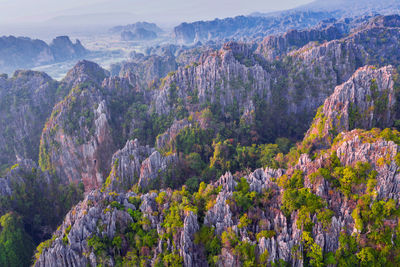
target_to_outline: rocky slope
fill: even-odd
[[[72,43],[68,36],[61,36],[57,37],[51,42],[49,46],[54,56],[54,62],[59,62],[73,59],[77,59],[81,58],[90,52],[84,48],[79,40],[78,41],[77,39],[75,43]]]
[[[145,56],[142,54],[138,54],[133,57],[130,61],[124,63],[119,67],[118,71],[114,71],[114,75],[124,77],[129,77],[130,83],[141,88],[150,88],[159,84],[159,80],[164,77],[169,73],[176,70],[177,64],[175,57],[168,53],[166,53],[160,56],[158,55]]]
[[[280,61],[271,62],[260,53],[257,45],[231,42],[225,44],[220,50],[203,52],[198,62],[176,69],[159,82],[153,82],[169,69],[174,69],[174,56],[163,58],[152,56],[147,58],[139,57],[136,63],[123,64],[119,77],[106,78],[102,69],[88,62],[79,63],[62,82],[73,89],[67,98],[56,106],[43,134],[40,164],[43,169],[54,169],[64,182],[83,181],[87,189],[99,188],[110,170],[112,156],[115,150],[122,147],[129,138],[138,138],[141,144],[154,147],[157,135],[170,131],[174,121],[191,118],[193,126],[199,124],[203,129],[210,128],[216,132],[221,131],[221,125],[234,128],[240,140],[249,141],[248,136],[259,142],[272,142],[278,137],[298,138],[303,135],[315,112],[335,86],[346,81],[357,68],[370,63],[378,65],[387,64],[398,64],[399,58],[397,57],[400,21],[398,16],[390,17],[376,17],[368,23],[344,38],[319,44],[311,43],[282,57]],[[155,155],[156,164],[157,168],[165,165],[159,156]],[[170,143],[171,139],[158,144]]]
[[[98,187],[103,183],[106,173],[104,170],[109,164],[110,158],[115,148],[111,133],[109,111],[105,103],[105,97],[101,90],[101,83],[107,75],[106,71],[102,69],[97,65],[86,61],[82,61],[75,66],[61,83],[72,89],[66,98],[54,107],[51,117],[46,123],[42,135],[40,148],[39,163],[43,170],[55,170],[56,174],[64,181],[77,184],[82,181],[87,189]]]
[[[151,89],[146,87],[128,66],[119,77],[108,77],[104,70],[91,62],[80,62],[61,83],[72,89],[65,99],[57,104],[42,134],[40,164],[43,169],[55,170],[64,183],[83,181],[87,194],[84,200],[71,210],[53,238],[38,246],[35,266],[99,265],[194,266],[266,266],[274,264],[300,266],[396,265],[400,249],[398,236],[399,164],[400,133],[394,129],[381,130],[373,127],[398,127],[398,46],[400,20],[398,16],[379,16],[336,39],[321,44],[312,42],[298,49],[272,42],[268,47],[256,44],[228,42],[218,51],[206,50],[196,62],[171,73]],[[280,146],[264,144],[283,136],[297,138],[311,121],[312,115],[324,101],[303,141],[284,154],[267,152]],[[301,36],[299,46],[320,36],[329,39],[329,33],[311,31],[307,33],[288,34],[280,37],[283,43],[294,43],[291,36]],[[259,155],[266,158],[266,168],[251,168],[246,163]],[[165,180],[175,182],[174,189],[146,190],[166,185]],[[277,60],[272,61],[268,54],[270,48],[282,52]],[[235,161],[240,161],[235,173],[227,172],[220,177],[217,171],[234,169]],[[190,186],[200,177],[206,181],[195,187]],[[264,153],[257,154],[259,142]],[[10,192],[4,182],[4,192]],[[242,147],[242,140],[249,143]]]
[[[103,190],[114,191],[119,192],[127,190],[137,183],[140,189],[144,190],[157,183],[160,176],[164,175],[167,168],[171,167],[179,161],[175,154],[164,156],[154,149],[148,146],[140,146],[137,139],[133,141],[128,141],[124,148],[115,153],[112,158],[113,165],[109,176],[104,185]]]
[[[54,39],[49,45],[40,40],[34,40],[24,37],[5,36],[0,38],[0,72],[5,73],[11,73],[18,69],[27,69],[42,65],[50,64],[67,60],[81,58],[89,52],[82,45],[78,39],[75,44],[66,36],[61,36]]]
[[[255,38],[261,38],[271,34],[281,33],[290,29],[300,29],[314,26],[324,19],[329,19],[335,16],[329,12],[305,12],[288,13],[281,16],[262,17],[244,16],[240,16],[232,18],[220,19],[216,19],[212,21],[199,21],[191,23],[183,23],[174,28],[174,37],[177,42],[181,44],[191,44],[200,41],[202,42],[212,40],[245,40],[243,39],[251,40]]]
[[[333,22],[336,20],[332,20],[322,23],[311,29],[301,30],[292,30],[280,35],[272,35],[265,38],[258,47],[258,53],[263,54],[265,58],[272,61],[283,55],[285,55],[292,50],[296,50],[311,42],[319,42],[330,41],[336,39],[341,39],[347,35],[355,22],[349,19],[342,22]]]
[[[272,34],[278,34],[290,30],[300,30],[316,26],[322,20],[339,20],[347,18],[359,18],[379,14],[384,15],[399,14],[400,4],[395,0],[387,0],[377,3],[373,0],[366,0],[360,1],[356,0],[330,1],[320,0],[291,10],[279,12],[274,12],[265,14],[261,13],[255,13],[250,16],[240,16],[232,18],[221,19],[217,19],[210,21],[199,21],[191,23],[183,23],[174,28],[174,37],[178,43],[187,44],[212,40],[216,41],[221,40],[256,40]]]
[[[241,112],[248,111],[267,110],[262,113],[271,115],[264,119],[268,126],[263,128],[274,128],[275,134],[277,128],[298,136],[307,129],[300,129],[308,124],[316,109],[332,91],[335,86],[344,82],[360,67],[370,64],[382,65],[387,64],[398,64],[399,60],[397,57],[399,32],[399,16],[373,18],[370,23],[361,26],[352,33],[340,39],[330,41],[320,44],[312,42],[287,54],[283,53],[280,60],[271,62],[271,56],[274,57],[274,51],[287,50],[280,46],[281,41],[275,42],[266,47],[264,42],[256,47],[250,44],[228,43],[219,51],[204,53],[200,60],[200,64],[179,68],[172,76],[167,78],[156,100],[155,105],[157,111],[164,113],[170,110],[166,102],[166,96],[177,88],[177,97],[182,99],[189,112],[196,111],[196,105],[188,105],[188,100],[193,91],[197,91],[200,105],[206,101],[221,104],[223,111],[235,102]],[[326,33],[322,31],[311,31],[298,34],[305,34],[304,40],[299,40],[299,46]],[[275,120],[278,115],[285,116],[284,122],[290,121],[291,129]],[[292,43],[293,34],[289,33],[281,37],[282,43]],[[302,114],[303,120],[293,119],[296,114]],[[335,33],[331,37],[325,36],[328,40],[335,37]],[[219,93],[219,88],[226,94]],[[266,42],[274,38],[270,37]],[[255,101],[255,95],[259,102]]]
[[[350,238],[351,233],[366,241],[358,241],[353,256],[361,262],[366,261],[362,256],[363,251],[372,249],[366,242],[377,241],[360,226],[362,205],[351,197],[346,197],[342,188],[318,175],[319,168],[333,164],[326,155],[312,161],[304,154],[298,164],[286,171],[287,175],[281,170],[259,169],[239,181],[228,173],[215,184],[200,188],[199,195],[189,195],[183,191],[151,193],[135,197],[134,193],[120,194],[104,194],[93,192],[67,215],[66,219],[53,238],[41,246],[35,266],[69,265],[96,264],[102,263],[114,266],[120,263],[135,264],[140,259],[144,259],[148,265],[155,265],[159,262],[181,264],[185,266],[207,266],[206,259],[220,266],[241,266],[245,264],[267,264],[285,262],[295,266],[302,266],[306,262],[313,264],[336,264],[352,256],[340,255],[346,253],[346,243],[342,236]],[[398,145],[379,137],[379,132],[352,131],[342,135],[342,141],[327,152],[337,153],[340,164],[350,170],[360,162],[368,163],[375,172],[372,186],[353,186],[349,191],[370,200],[373,207],[384,209],[386,216],[376,223],[364,221],[365,226],[376,227],[380,225],[397,226],[398,220],[395,211],[400,194],[398,167],[394,160],[398,152]],[[153,240],[143,244],[142,248],[133,245],[130,232],[138,234],[137,221],[146,233],[154,233]],[[294,200],[294,207],[288,206],[293,193],[290,183],[299,183],[298,179],[302,179],[300,193],[308,201]],[[205,197],[209,202],[205,211],[200,211],[196,205],[201,197]],[[239,195],[248,193],[244,196],[252,207],[245,207],[238,199]],[[215,252],[209,248],[211,240],[216,240],[217,247]],[[185,198],[183,207],[179,207],[180,200]],[[379,163],[382,157],[388,160],[383,164]],[[376,192],[376,197],[371,197],[368,192]],[[391,231],[392,238],[397,238],[395,232]],[[204,221],[197,218],[204,215]],[[395,249],[387,255],[393,255]],[[339,176],[338,181],[343,182]]]
[[[399,128],[399,16],[376,16],[372,18],[324,22],[317,27],[303,31],[295,30],[256,42],[228,42],[219,47],[218,42],[189,48],[182,46],[162,46],[149,50],[153,55],[132,54],[132,59],[113,69],[113,76],[93,62],[80,61],[61,82],[54,81],[45,74],[31,71],[17,71],[13,77],[0,76],[0,124],[0,151],[0,162],[6,164],[0,179],[0,216],[12,212],[20,214],[26,231],[36,243],[48,238],[71,206],[77,203],[83,190],[87,190],[85,199],[69,212],[64,222],[51,238],[39,246],[35,261],[38,266],[122,265],[169,266],[264,266],[288,263],[294,266],[397,265],[400,248],[398,239],[399,159],[400,133],[385,127]],[[67,39],[59,38],[53,45],[63,47]],[[308,128],[304,141],[292,147],[292,143],[302,138]],[[41,169],[32,161],[23,158],[37,159]],[[0,246],[7,242],[0,238]]]
[[[49,116],[54,105],[59,101],[67,94],[69,89],[61,86],[44,73],[31,71],[16,71],[13,76],[9,78],[5,75],[0,77],[0,126],[0,149],[2,152],[0,156],[0,166],[6,166],[11,164],[19,158],[30,158],[37,161],[38,156],[40,136],[46,120]]]
[[[72,205],[78,202],[81,198],[82,191],[76,187],[64,187],[58,183],[57,179],[52,173],[40,171],[36,163],[28,159],[19,159],[4,175],[0,176],[0,217],[8,212],[12,212],[20,214],[23,222],[26,226],[25,230],[29,235],[31,240],[34,244],[38,244],[43,240],[49,238]],[[31,255],[32,251],[26,251],[27,255]]]
[[[327,99],[322,107],[318,112],[312,126],[306,135],[306,139],[314,139],[317,137],[323,140],[330,140],[342,131],[348,131],[355,128],[370,129],[374,127],[382,128],[395,126],[395,122],[399,119],[398,106],[398,78],[397,70],[390,66],[377,69],[371,66],[367,66],[360,69],[345,83],[337,87],[332,95]]]

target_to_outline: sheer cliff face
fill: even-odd
[[[375,127],[381,128],[394,126],[395,121],[399,119],[398,104],[398,75],[396,69],[390,66],[377,69],[371,66],[367,66],[360,69],[345,83],[336,87],[334,93],[327,99],[315,118],[312,126],[306,134],[306,139],[317,136],[323,140],[334,137],[339,133],[343,131],[348,131],[355,128],[368,129]]]
[[[336,39],[340,39],[346,35],[347,35],[350,30],[351,26],[349,23],[341,22],[343,23],[328,23],[326,24],[322,23],[316,27],[310,30],[291,30],[283,34],[279,35],[272,35],[267,37],[262,41],[258,47],[257,52],[261,54],[266,58],[271,61],[277,59],[282,56],[286,55],[289,51],[295,50],[311,42],[319,42],[330,41]]]
[[[270,74],[263,69],[260,65],[246,66],[235,59],[235,53],[247,52],[247,46],[231,43],[224,46],[221,50],[203,55],[200,64],[194,64],[180,68],[165,79],[164,85],[161,86],[155,97],[155,103],[154,105],[158,113],[167,113],[171,112],[172,106],[168,104],[168,98],[172,91],[177,90],[177,98],[181,98],[190,109],[195,109],[196,106],[191,107],[187,101],[190,95],[196,94],[200,105],[208,101],[212,103],[219,103],[224,110],[230,105],[236,104],[242,109],[251,102],[254,97],[258,96],[262,97],[263,94],[270,91]]]
[[[101,90],[101,84],[107,73],[97,65],[93,63],[82,61],[75,68],[69,72],[67,76],[62,82],[62,84],[73,88],[65,99],[57,104],[54,108],[50,119],[47,121],[42,134],[39,163],[43,170],[55,170],[57,174],[64,182],[75,183],[83,182],[86,189],[96,188],[100,187],[106,174],[106,171],[110,162],[110,158],[115,148],[111,134],[109,111],[106,105],[105,96]]]
[[[6,76],[0,77],[0,149],[2,152],[0,156],[0,165],[9,164],[15,161],[19,157],[30,158],[37,161],[39,145],[40,135],[46,120],[51,112],[53,106],[66,95],[68,91],[61,87],[47,75],[43,73],[30,71],[17,71],[11,79]]]

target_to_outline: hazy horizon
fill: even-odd
[[[94,15],[99,14],[114,14],[118,17],[123,14],[127,18],[116,18],[116,22],[127,20],[143,20],[163,24],[170,26],[180,22],[190,22],[198,20],[208,20],[216,18],[222,18],[240,15],[247,15],[253,12],[271,12],[281,10],[289,9],[312,2],[312,0],[283,0],[278,2],[271,0],[250,0],[246,1],[238,0],[220,0],[216,1],[212,0],[195,1],[175,0],[155,0],[151,1],[135,0],[87,0],[83,3],[78,0],[62,0],[58,1],[50,0],[39,0],[35,1],[27,0],[0,0],[0,26],[5,27],[15,25],[25,25],[46,24],[50,21],[53,22],[60,17],[79,16],[90,14]]]

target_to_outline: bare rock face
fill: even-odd
[[[167,169],[177,163],[178,163],[178,159],[177,155],[173,154],[166,156],[161,155],[158,151],[148,146],[141,146],[136,138],[135,140],[128,141],[123,149],[117,151],[112,158],[112,165],[110,174],[103,188],[112,191],[122,192],[127,190],[137,183],[143,190],[153,186],[157,181],[158,179],[162,177]]]
[[[273,178],[277,178],[282,176],[285,172],[285,170],[281,169],[276,169],[266,168],[265,170],[263,169],[258,169],[246,177],[247,180],[250,186],[250,190],[260,193],[261,193],[263,189],[269,188],[273,186],[273,182],[270,180]]]
[[[139,181],[138,183],[141,188],[148,188],[152,182],[156,182],[157,178],[159,178],[162,173],[167,170],[167,168],[177,162],[178,162],[178,157],[174,154],[163,157],[158,151],[154,151],[147,159],[142,162],[140,173]]]
[[[333,23],[322,23],[314,28],[307,30],[290,30],[284,34],[276,35],[272,35],[265,38],[260,44],[257,49],[257,53],[259,53],[269,60],[272,61],[286,54],[292,50],[297,50],[297,49],[306,45],[311,42],[317,42],[330,41],[336,39],[340,39],[346,35],[349,31],[350,25],[344,21],[345,22]]]
[[[30,158],[37,161],[38,157],[40,135],[46,120],[50,115],[53,106],[67,94],[68,89],[62,88],[56,89],[60,85],[45,73],[30,71],[16,71],[12,77],[2,76],[0,78],[0,156],[0,165],[11,164],[17,160],[17,157],[24,158]]]
[[[115,197],[103,195],[97,191],[93,191],[81,202],[68,213],[63,224],[56,232],[54,236],[55,237],[43,251],[40,257],[36,261],[34,266],[84,266],[88,264],[97,265],[96,259],[89,249],[87,239],[96,234],[101,237],[112,239],[117,233],[117,231],[124,231],[133,220],[126,211],[111,208],[107,205],[103,206],[105,202],[117,201],[123,205],[128,196],[121,196]],[[114,262],[111,258],[106,264],[110,266],[114,266]],[[104,210],[108,206],[109,210]]]
[[[396,72],[394,68],[390,66],[377,69],[369,65],[358,70],[348,81],[341,85],[336,87],[334,92],[325,102],[322,108],[317,115],[312,126],[306,135],[306,139],[313,135],[318,136],[322,139],[332,135],[357,128],[370,129],[374,127],[388,127],[392,126],[399,115],[393,108],[396,103],[395,86],[395,78]]]
[[[168,130],[164,133],[158,136],[156,142],[156,147],[161,150],[166,149],[170,146],[171,146],[171,141],[179,134],[181,130],[187,127],[191,127],[193,125],[186,120],[186,119],[178,121],[174,121],[174,122]]]
[[[205,221],[204,221],[206,225],[214,226],[216,230],[216,234],[220,235],[224,231],[229,227],[233,226],[232,215],[232,214],[229,207],[226,203],[227,198],[231,196],[230,193],[225,193],[225,192],[219,194],[216,200],[216,203],[213,208],[208,211],[205,218]]]
[[[141,212],[143,220],[149,222],[146,226],[142,226],[146,231],[155,230],[159,232],[160,236],[165,233],[163,222],[165,218],[155,200],[157,194],[153,192],[142,196],[139,198],[141,202],[139,209],[134,205],[130,203],[132,198],[136,197],[134,193],[119,194],[106,194],[99,191],[92,191],[76,206],[68,213],[63,223],[48,242],[37,259],[34,266],[75,266],[105,264],[108,266],[115,266],[115,262],[113,257],[102,258],[95,250],[96,249],[89,240],[95,238],[102,240],[115,240],[115,237],[123,237],[121,245],[121,251],[127,251],[129,245],[123,234],[133,230],[129,229],[134,221],[130,214],[135,210]],[[201,248],[194,243],[194,235],[199,229],[197,217],[192,211],[182,217],[183,223],[176,234],[175,245],[167,244],[168,250],[174,251],[178,249],[183,261],[184,266],[207,266],[201,253]],[[104,248],[106,253],[114,254],[116,250],[112,249]],[[150,253],[156,257],[159,249],[156,249]],[[160,238],[161,246],[165,241]],[[171,197],[170,193],[167,192],[167,196]]]
[[[110,166],[111,157],[115,147],[113,139],[111,135],[110,114],[105,98],[100,89],[100,82],[105,78],[106,72],[93,63],[82,61],[71,71],[63,81],[63,83],[68,84],[73,88],[67,97],[54,107],[52,115],[46,124],[42,134],[39,163],[43,170],[48,170],[53,169],[64,183],[76,183],[83,182],[87,190],[98,188],[102,184],[107,173],[107,166]]]
[[[139,141],[136,139],[128,141],[123,149],[119,150],[114,154],[112,158],[113,166],[109,178],[111,183],[110,185],[106,184],[112,191],[117,191],[124,190],[128,189],[133,186],[135,182],[137,182],[140,176],[142,163],[146,159],[156,150],[147,146],[140,146]]]
[[[37,165],[31,160],[23,159],[19,159],[16,164],[11,167],[10,171],[9,171],[5,174],[3,178],[0,178],[0,197],[9,197],[14,193],[12,188],[15,184],[19,185],[23,185],[24,183],[23,174],[26,173],[32,173],[32,171],[37,169]],[[0,212],[2,211],[0,207]]]
[[[209,266],[205,261],[200,249],[200,246],[195,244],[194,241],[195,234],[199,231],[199,228],[197,215],[195,215],[190,211],[188,215],[185,217],[184,222],[183,230],[181,233],[181,238],[180,242],[181,246],[180,251],[181,257],[183,258],[184,266],[190,267],[201,266]]]
[[[171,102],[169,96],[172,91],[176,90],[177,97],[186,102],[186,106],[190,108],[188,99],[195,94],[199,103],[205,103],[208,99],[212,104],[217,102],[221,105],[223,112],[230,105],[237,103],[240,109],[252,105],[249,103],[253,101],[253,97],[262,95],[264,91],[268,92],[270,85],[270,75],[259,65],[247,67],[235,59],[235,53],[237,47],[232,42],[219,51],[203,55],[200,65],[193,65],[185,67],[181,67],[174,73],[170,76],[166,77],[164,84],[161,88],[160,92],[155,96],[155,102],[154,106],[158,113],[167,114],[171,112]],[[251,89],[246,91],[246,88]]]
[[[133,86],[145,89],[154,87],[158,86],[160,79],[164,78],[167,74],[176,70],[178,66],[174,55],[169,53],[165,53],[160,55],[141,56],[137,55],[130,60],[122,64],[118,64],[114,65],[114,69],[113,74],[123,77],[127,78]]]
[[[378,199],[400,199],[400,177],[397,164],[394,160],[387,160],[390,159],[394,159],[399,151],[399,146],[392,141],[378,140],[375,142],[365,142],[365,139],[374,134],[357,135],[359,131],[355,130],[345,134],[341,134],[339,139],[341,144],[337,149],[337,155],[343,164],[352,166],[359,162],[369,162],[378,173],[377,178],[378,183],[376,187]],[[387,159],[384,162],[383,159]]]

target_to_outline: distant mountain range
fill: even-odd
[[[10,73],[17,69],[24,69],[31,68],[42,65],[55,63],[73,59],[78,59],[89,53],[87,49],[86,50],[78,39],[75,43],[72,43],[68,36],[60,36],[56,38],[49,44],[41,40],[32,39],[25,37],[4,36],[0,38],[0,73]]]
[[[217,19],[210,21],[199,21],[191,23],[183,23],[174,28],[174,37],[177,43],[182,44],[188,44],[200,41],[220,40],[224,41],[226,39],[233,40],[251,40],[258,37],[264,37],[271,34],[281,33],[291,29],[302,29],[315,26],[322,20],[361,16],[379,14],[396,14],[400,13],[400,1],[392,0],[385,0],[377,2],[373,0],[342,0],[336,1],[318,0],[309,4],[293,9],[279,12],[261,13],[253,13],[249,16],[240,16],[232,18],[221,19]]]
[[[387,14],[398,13],[400,9],[400,2],[396,0],[383,0],[378,2],[373,0],[339,0],[335,1],[323,0],[317,0],[313,2],[290,10],[278,12],[262,13],[257,12],[250,15],[255,16],[278,16],[282,14],[287,13],[299,11],[330,12],[335,12],[337,17],[350,17],[363,15],[368,14],[373,14],[377,13],[382,14]]]

